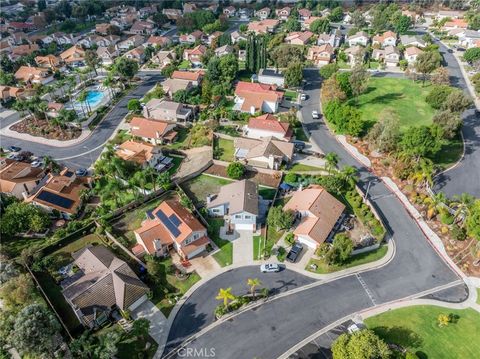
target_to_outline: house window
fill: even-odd
[[[236,220],[237,219],[240,219],[241,217],[241,215],[237,215],[239,214],[235,215]]]
[[[251,219],[251,216],[250,215],[246,215],[245,214],[244,219]]]
[[[213,209],[212,212],[217,213],[221,211],[218,209]]]

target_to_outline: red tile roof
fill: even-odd
[[[249,119],[248,127],[251,129],[257,129],[274,132],[281,133],[285,137],[290,137],[292,133],[291,129],[288,123],[280,122],[276,117],[271,114],[265,114],[257,117],[253,117]]]

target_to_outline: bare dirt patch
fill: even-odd
[[[17,132],[27,134],[38,137],[42,137],[48,139],[52,139],[61,141],[65,141],[75,139],[81,135],[82,129],[72,126],[64,128],[59,127],[61,126],[56,126],[46,120],[35,120],[27,118],[11,126],[10,129]]]
[[[281,174],[282,173],[278,172],[278,176],[259,172],[255,171],[247,170],[244,174],[243,179],[249,179],[255,182],[259,185],[261,185],[275,188],[278,187],[281,181]],[[214,164],[208,168],[204,173],[212,175],[217,176],[228,178],[227,171],[226,172],[227,167],[218,164]]]

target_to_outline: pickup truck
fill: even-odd
[[[296,261],[303,249],[303,247],[300,243],[296,242],[289,252],[286,258],[288,261],[293,263]]]

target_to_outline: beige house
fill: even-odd
[[[182,90],[187,90],[192,89],[193,85],[192,81],[181,79],[177,79],[169,78],[161,82],[161,85],[165,93],[171,98],[177,91]]]
[[[191,109],[185,107],[183,104],[175,102],[162,99],[152,99],[144,106],[143,115],[147,118],[151,118],[156,120],[160,120],[176,122],[185,122],[190,120],[193,114]]]
[[[0,192],[5,194],[10,195],[22,200],[32,193],[32,192],[37,186],[45,175],[43,168],[34,168],[30,164],[0,157]]]
[[[307,59],[313,62],[317,66],[322,66],[330,63],[333,57],[334,51],[333,47],[328,43],[318,46],[313,46],[309,48],[307,55]]]
[[[82,66],[84,65],[85,50],[83,50],[80,46],[74,45],[60,54],[61,59],[68,65],[75,67]]]
[[[116,151],[116,155],[123,160],[135,163],[141,167],[144,168],[150,167],[154,168],[159,164],[161,159],[163,156],[161,149],[157,146],[150,143],[141,142],[132,140],[129,140],[119,145]]]
[[[157,64],[161,70],[162,69],[176,60],[176,55],[174,51],[159,51],[154,55],[153,55],[150,61],[154,64]]]
[[[149,119],[141,117],[133,117],[129,123],[130,129],[130,133],[134,136],[142,138],[143,141],[156,145],[167,143],[171,143],[176,139],[177,133],[174,129],[176,124],[171,122],[166,121]]]
[[[302,32],[292,32],[285,37],[285,42],[286,42],[293,45],[306,45],[313,36],[314,35],[312,32],[308,31],[304,31]]]
[[[363,63],[365,56],[365,50],[362,46],[358,45],[357,45],[350,47],[345,50],[345,53],[348,57],[348,61],[352,67],[356,65],[355,64],[359,63]]]
[[[287,163],[291,161],[293,157],[294,147],[293,143],[282,141],[272,137],[257,139],[245,138],[241,137],[234,140],[234,145],[235,151],[234,155],[236,160],[241,161],[248,165],[276,170],[280,168],[281,164],[285,162]]]
[[[410,63],[410,64],[415,62],[419,54],[420,55],[424,51],[414,46],[410,46],[412,47],[407,47],[404,52],[405,59]]]
[[[16,80],[26,83],[39,84],[46,84],[54,80],[52,72],[48,69],[36,67],[22,66],[15,72],[14,76]]]

